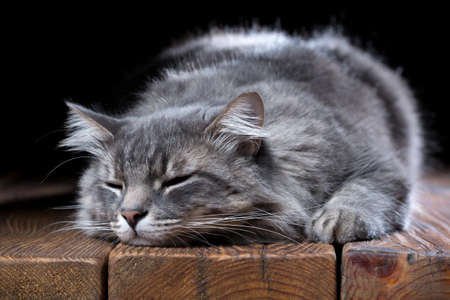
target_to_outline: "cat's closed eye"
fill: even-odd
[[[121,193],[124,187],[123,183],[118,181],[105,181],[104,184],[106,187],[116,192]]]
[[[174,178],[164,181],[161,186],[161,189],[169,188],[170,187],[175,186],[184,182],[191,178],[193,174],[189,174],[187,175],[174,177]]]

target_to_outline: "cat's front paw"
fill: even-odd
[[[363,219],[361,215],[356,212],[346,208],[342,208],[324,207],[314,214],[312,220],[307,229],[309,240],[327,243],[331,243],[335,242],[343,244],[344,243],[357,240],[362,240],[370,238],[369,236],[368,223]]]

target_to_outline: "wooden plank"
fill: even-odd
[[[342,299],[450,299],[450,236],[449,232],[450,224],[450,176],[440,176],[428,179],[425,183],[417,203],[413,209],[413,220],[408,232],[396,233],[377,241],[351,243],[346,245],[343,250],[342,265],[342,282],[341,295]]]
[[[218,247],[190,248],[172,248],[134,247],[120,244],[110,253],[108,286],[110,299],[268,299],[336,299],[336,262],[334,249],[331,245],[305,243],[297,245],[293,244],[282,244]]]
[[[23,208],[16,206],[2,206],[0,210],[0,299],[101,299],[106,297],[107,258],[112,247],[110,243],[86,237],[77,231],[56,232],[62,225],[52,223],[69,220],[69,214],[35,205],[29,204],[21,205],[29,208]]]

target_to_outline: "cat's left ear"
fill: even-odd
[[[205,131],[219,150],[227,152],[232,151],[239,151],[239,153],[246,155],[255,155],[258,153],[262,140],[266,135],[263,128],[264,116],[264,107],[263,102],[259,94],[255,92],[243,94],[233,100],[211,124],[207,127]]]
[[[66,102],[66,105],[70,108],[68,120],[66,124],[69,132],[68,137],[61,142],[61,146],[70,148],[71,150],[88,152],[97,156],[102,155],[106,148],[107,143],[114,139],[114,135],[120,126],[120,120],[91,110],[77,104]]]

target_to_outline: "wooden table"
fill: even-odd
[[[442,175],[425,180],[409,232],[396,233],[377,241],[349,243],[343,247],[312,243],[211,247],[177,248],[135,247],[121,244],[113,245],[107,242],[86,237],[77,231],[59,231],[63,226],[63,221],[70,220],[70,211],[54,210],[50,208],[68,203],[64,197],[0,206],[0,299],[240,299],[335,299],[339,296],[343,299],[450,299],[450,177]]]

